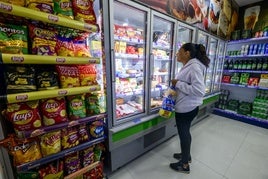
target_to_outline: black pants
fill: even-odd
[[[198,107],[193,110],[189,112],[185,113],[175,113],[175,116],[177,128],[180,140],[181,151],[182,157],[182,163],[183,163],[187,164],[190,157],[190,153],[191,143],[192,137],[191,139],[190,129],[191,123],[196,116],[197,116],[199,107],[198,109]]]

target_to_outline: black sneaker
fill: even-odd
[[[186,168],[183,163],[180,161],[176,163],[171,163],[170,166],[170,168],[178,172],[189,174],[190,172],[190,167],[188,164]]]
[[[174,153],[173,157],[176,159],[181,160],[182,158],[182,154],[180,153]],[[188,163],[189,163],[193,162],[191,161],[191,157],[190,155]]]

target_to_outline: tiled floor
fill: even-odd
[[[169,163],[177,161],[172,158],[173,153],[180,151],[179,145],[178,136],[172,138],[123,167],[112,174],[108,179],[268,179],[268,129],[262,128],[215,115],[211,115],[191,128],[192,136],[192,146],[191,153],[192,157],[191,170],[191,174],[184,174],[173,171],[169,167]]]

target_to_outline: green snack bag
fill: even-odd
[[[86,110],[85,99],[85,95],[72,95],[74,96],[69,96],[67,97],[68,103],[69,119],[72,120],[76,120],[81,118],[86,117]]]
[[[72,8],[72,4],[71,0],[53,0],[54,4],[54,13],[59,16],[68,17],[66,18],[74,19],[73,11]]]

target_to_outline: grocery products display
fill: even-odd
[[[225,96],[223,101],[220,97],[217,107],[225,111],[219,111],[215,112],[230,114],[228,113],[233,112],[236,114],[240,115],[232,117],[238,117],[242,120],[249,123],[253,122],[255,124],[260,126],[267,127],[267,122],[266,124],[267,117],[266,104],[264,104],[267,97],[268,83],[268,67],[266,47],[267,41],[267,37],[262,35],[257,37],[227,42],[226,56],[224,61],[222,78],[221,85],[221,89],[228,91],[228,95],[224,92],[221,95]],[[230,99],[226,99],[227,95]]]
[[[4,84],[0,100],[5,104],[1,106],[2,115],[1,120],[1,130],[5,131],[4,135],[1,134],[0,146],[6,148],[11,158],[13,166],[4,166],[10,171],[13,167],[13,172],[8,172],[8,178],[54,178],[72,178],[76,177],[85,178],[91,177],[98,178],[103,178],[103,153],[106,149],[104,143],[104,133],[106,122],[106,96],[104,87],[105,67],[102,58],[102,47],[101,34],[95,12],[99,13],[99,9],[93,9],[93,3],[101,3],[97,1],[86,0],[82,5],[80,1],[54,1],[16,1],[0,2],[0,10],[1,14],[0,23],[1,80]]]

